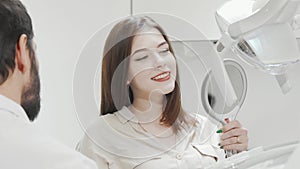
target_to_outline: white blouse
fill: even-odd
[[[151,169],[155,168],[174,169],[178,168],[182,169],[201,168],[206,168],[216,163],[216,161],[226,158],[225,157],[224,151],[218,147],[219,137],[216,133],[218,127],[203,116],[197,115],[195,117],[198,122],[196,125],[188,127],[185,123],[180,125],[181,130],[176,134],[176,145],[171,146],[167,146],[161,143],[161,139],[154,136],[145,131],[139,124],[135,116],[127,107],[123,107],[120,111],[102,116],[93,123],[87,130],[84,137],[81,142],[78,150],[95,161],[100,169]]]

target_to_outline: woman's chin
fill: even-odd
[[[170,93],[174,90],[175,86],[173,83],[172,85],[168,86],[167,86],[161,91],[163,91],[163,95],[164,93],[165,95]]]

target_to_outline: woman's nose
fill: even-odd
[[[154,67],[157,68],[161,68],[165,66],[166,65],[166,61],[164,57],[162,57],[159,53],[155,52],[153,52],[155,56],[154,57],[155,61],[154,59]]]

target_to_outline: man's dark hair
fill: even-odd
[[[18,42],[21,35],[23,34],[27,35],[27,46],[32,54],[33,51],[32,40],[34,35],[33,33],[32,22],[30,17],[26,9],[22,3],[18,0],[0,0],[0,85],[4,83],[7,79],[9,75],[10,71],[13,71],[15,67],[15,59],[16,45]]]

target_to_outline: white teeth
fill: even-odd
[[[168,76],[170,74],[168,73],[164,73],[164,74],[157,76],[154,78],[153,79],[155,80],[164,78]]]

